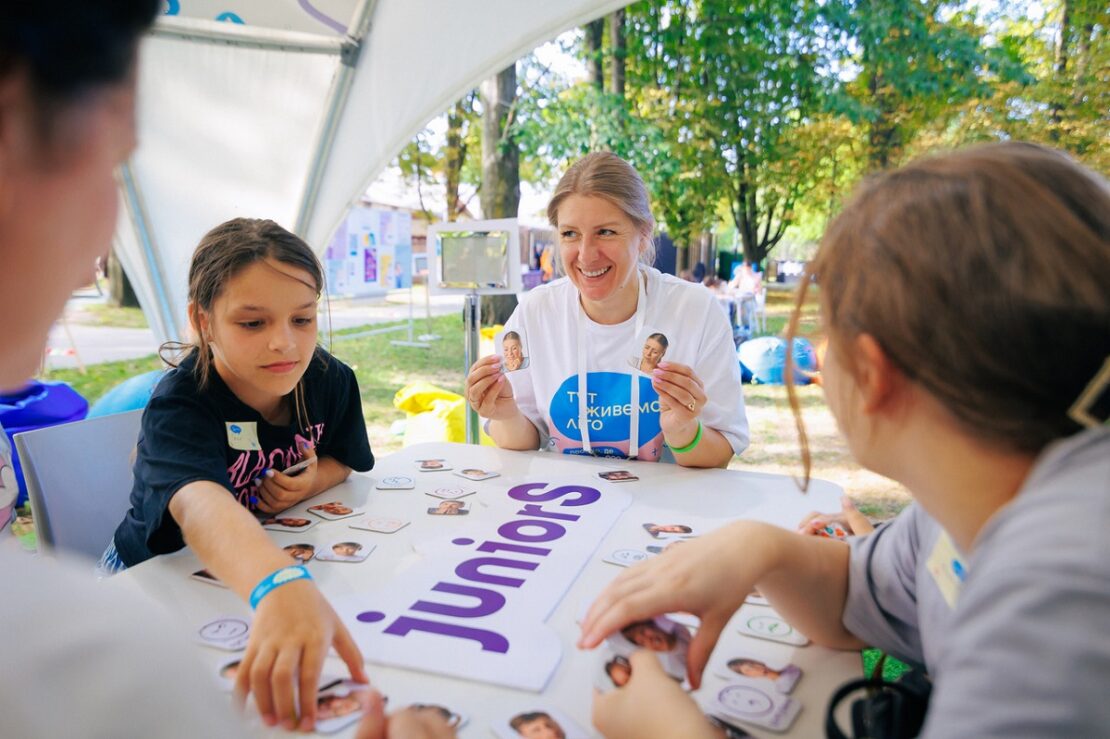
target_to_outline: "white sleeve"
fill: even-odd
[[[690,326],[701,324],[703,329],[694,370],[704,385],[708,401],[701,413],[701,419],[704,426],[717,430],[729,441],[735,454],[739,454],[747,448],[750,442],[749,428],[745,410],[739,361],[735,352],[731,328],[727,319],[714,303],[708,301],[704,304],[709,307],[703,316],[691,316]]]

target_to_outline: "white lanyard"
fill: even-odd
[[[592,449],[589,430],[587,377],[588,353],[586,337],[587,329],[587,318],[579,298],[578,305],[577,355],[578,365],[578,423],[583,449],[587,454],[592,454]],[[630,374],[631,390],[631,402],[629,448],[628,459],[635,459],[638,453],[639,389],[639,377],[635,370]],[[637,301],[634,322],[634,337],[638,337],[642,331],[646,309],[646,284],[641,286],[642,275],[637,273]]]

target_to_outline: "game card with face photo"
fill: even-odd
[[[217,668],[217,685],[224,691],[229,692],[233,690],[241,658],[237,656],[224,661]]]
[[[340,685],[317,694],[316,731],[323,734],[335,733],[351,725],[359,720],[367,709],[370,689],[367,685],[344,680]]]
[[[599,691],[604,693],[625,686],[631,677],[632,669],[629,657],[617,653],[609,643],[603,643],[594,652],[595,663],[594,686]]]
[[[745,599],[745,603],[762,606],[770,606],[769,601],[756,590],[753,590]]]
[[[408,525],[409,521],[397,518],[376,516],[372,517],[368,516],[350,524],[349,528],[369,531],[379,533],[391,534],[396,532]]]
[[[314,545],[309,543],[294,543],[283,547],[283,550],[295,559],[299,563],[303,564],[313,559],[316,554],[316,549]]]
[[[476,468],[467,468],[453,473],[453,474],[472,481],[480,481],[498,477],[500,473]]]
[[[440,702],[430,701],[416,701],[405,706],[400,710],[411,710],[421,714],[425,713],[437,716],[447,723],[449,729],[459,730],[468,723],[468,716]]]
[[[628,657],[637,649],[647,649],[656,653],[665,671],[674,679],[683,683],[686,678],[686,661],[691,636],[688,628],[664,616],[659,616],[654,618],[629,624],[606,639],[615,654]]]
[[[375,483],[375,488],[379,490],[400,490],[413,489],[415,486],[414,478],[406,476],[395,475],[386,477]]]
[[[237,616],[222,616],[206,623],[198,629],[196,637],[199,642],[204,645],[227,651],[240,651],[245,648],[249,637],[250,627],[249,619]]]
[[[308,508],[308,512],[327,520],[338,520],[360,515],[363,511],[362,509],[353,507],[338,501],[331,501],[313,505]]]
[[[742,634],[754,637],[796,646],[804,646],[809,644],[809,639],[795,629],[778,614],[770,608],[759,608],[744,604],[736,616],[737,630]]]
[[[791,664],[775,667],[770,666],[766,661],[745,655],[728,657],[723,663],[716,666],[714,670],[716,674],[727,679],[733,679],[738,676],[758,681],[767,681],[778,692],[784,694],[790,694],[802,675],[802,670],[795,665]]]
[[[788,730],[801,710],[801,704],[797,701],[755,681],[741,678],[718,689],[709,702],[707,713],[721,715],[725,718],[738,720],[777,732],[784,732]]]
[[[375,545],[347,540],[333,543],[319,547],[315,559],[324,561],[356,563],[364,561],[375,549]]]
[[[614,483],[625,482],[631,482],[638,481],[640,478],[628,470],[610,470],[612,471],[599,472],[598,477],[606,481]]]
[[[689,525],[681,523],[668,522],[660,523],[649,522],[642,524],[642,528],[655,539],[667,540],[672,539],[685,539],[696,538],[699,534],[694,528]]]
[[[546,739],[588,739],[589,734],[561,711],[549,705],[539,704],[514,712],[511,716],[492,722],[492,730],[501,739],[541,738]]]
[[[477,491],[467,489],[462,487],[441,487],[432,491],[426,492],[426,495],[437,498],[447,500],[453,500],[465,497],[473,494]]]
[[[507,331],[497,336],[495,340],[497,354],[502,358],[501,367],[504,372],[512,372],[525,369],[529,366],[529,353],[523,333],[516,331]]]
[[[202,569],[195,572],[191,573],[190,577],[204,583],[227,589],[227,585],[213,575],[206,569]]]
[[[630,358],[629,364],[643,374],[650,375],[653,371],[664,358],[670,345],[668,338],[662,333],[650,328],[643,330],[637,340],[636,344],[638,353]]]
[[[427,513],[434,516],[458,516],[467,515],[471,512],[469,507],[464,501],[450,500],[443,500],[437,506],[428,508]]]
[[[686,539],[674,539],[669,541],[665,544],[649,545],[645,548],[647,552],[653,555],[658,555],[671,550],[686,542]]]
[[[281,516],[277,517],[269,517],[261,519],[261,524],[263,528],[268,530],[298,533],[306,531],[317,524],[316,520],[309,518],[286,516]]]
[[[417,469],[421,472],[434,472],[451,470],[452,466],[444,459],[426,459],[416,460]]]

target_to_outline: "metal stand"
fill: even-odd
[[[480,306],[480,297],[475,291],[465,295],[464,312],[465,362],[463,370],[464,377],[468,374],[473,363],[477,361],[479,352]],[[467,398],[466,407],[466,444],[480,444],[478,413],[471,406]]]
[[[415,340],[414,333],[414,319],[413,296],[414,285],[410,281],[409,294],[408,340],[392,340],[391,344],[399,346],[407,346],[421,348],[430,348],[430,344],[423,340],[426,335],[421,336],[421,341]]]

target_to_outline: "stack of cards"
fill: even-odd
[[[227,651],[240,651],[246,647],[250,630],[250,622],[247,618],[235,616],[224,616],[212,620],[205,624],[198,630],[197,639],[204,645]]]

